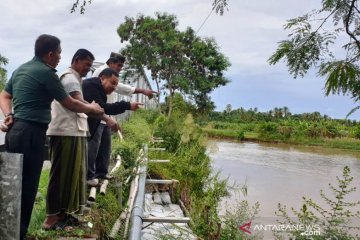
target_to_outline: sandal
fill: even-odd
[[[69,232],[73,230],[73,228],[63,220],[61,220],[56,222],[48,228],[42,228],[46,231],[55,230],[57,231],[62,230]]]
[[[87,226],[87,222],[86,221],[82,221],[76,217],[72,216],[74,215],[69,214],[65,219],[66,224],[68,224],[70,226]]]

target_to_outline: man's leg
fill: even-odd
[[[108,170],[111,152],[111,130],[108,126],[104,125],[104,127],[100,145],[98,153],[96,160],[96,177],[99,178],[106,178],[107,173],[108,175]]]
[[[30,221],[33,207],[37,191],[43,164],[44,150],[47,126],[42,126],[20,121],[15,121],[15,122],[11,129],[7,134],[5,139],[6,149],[8,152],[19,153],[23,153],[23,165],[22,184],[21,207],[20,240],[25,238]]]
[[[102,137],[103,131],[105,125],[104,124],[100,124],[97,128],[95,133],[92,137],[88,144],[88,160],[87,158],[88,163],[87,176],[87,180],[91,180],[96,178],[96,160],[98,153]]]

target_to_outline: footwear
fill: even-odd
[[[95,178],[96,179],[87,180],[87,185],[94,187],[95,187],[99,185],[99,179]]]
[[[66,223],[70,226],[82,227],[86,227],[88,222],[86,221],[81,220],[78,218],[72,215],[68,215],[66,219]]]
[[[48,228],[44,228],[44,227],[42,228],[46,231],[55,230],[60,231],[58,230],[63,230],[69,232],[73,230],[73,228],[66,222],[68,221],[62,220],[56,222]]]
[[[108,174],[107,174],[104,176],[98,178],[110,180],[114,178],[112,175]]]

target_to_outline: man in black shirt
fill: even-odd
[[[83,90],[84,100],[90,102],[94,101],[100,105],[104,110],[105,114],[110,115],[116,115],[124,112],[128,110],[136,111],[143,104],[136,102],[127,102],[123,101],[112,103],[107,103],[107,95],[111,94],[116,88],[119,82],[118,73],[112,69],[106,67],[99,75],[99,77],[91,78],[83,81]],[[98,183],[94,179],[100,178],[104,178],[108,172],[109,158],[88,158],[88,171],[87,175],[89,183],[93,180],[95,186]],[[96,141],[99,139],[111,139],[105,136],[99,137],[94,137],[95,134],[103,132],[101,131],[96,131],[98,127],[103,127],[100,123],[100,119],[89,117],[88,119],[89,129],[91,136],[89,143],[89,155],[97,156],[98,151],[106,151],[106,149],[99,149],[100,145]]]

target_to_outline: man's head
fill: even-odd
[[[108,59],[106,63],[109,67],[110,68],[114,70],[118,73],[120,72],[123,66],[125,61],[125,57],[117,53],[112,52],[109,59]]]
[[[81,49],[77,50],[72,59],[71,64],[71,68],[78,72],[81,77],[85,77],[90,70],[91,67],[95,59],[92,53],[89,51],[85,49]]]
[[[61,58],[61,54],[60,39],[54,36],[45,34],[41,34],[36,40],[35,45],[35,56],[36,56],[42,59],[45,63],[54,68],[57,66]]]
[[[105,68],[99,75],[99,77],[101,81],[102,86],[104,90],[107,95],[112,93],[116,88],[117,84],[118,86],[119,78],[118,80],[119,75],[116,71],[110,68]]]

